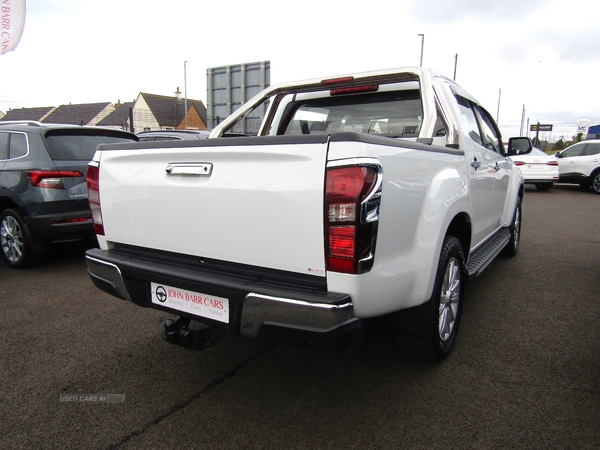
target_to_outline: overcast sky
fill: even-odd
[[[422,38],[417,34],[424,34],[423,66],[433,68],[452,78],[456,64],[456,81],[478,99],[495,118],[500,103],[499,124],[520,126],[523,106],[531,123],[575,123],[579,119],[590,119],[591,125],[600,124],[599,82],[600,76],[600,33],[597,22],[600,15],[600,2],[564,0],[384,0],[365,2],[329,0],[305,0],[287,3],[280,0],[232,0],[225,2],[186,0],[159,2],[144,0],[27,0],[27,18],[18,49],[0,56],[0,112],[14,108],[102,102],[133,101],[140,92],[172,96],[177,88],[184,92],[184,63],[187,59],[187,98],[206,101],[206,68],[270,60],[271,84],[395,67],[420,65]]]

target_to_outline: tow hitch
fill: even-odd
[[[188,328],[192,320],[181,317],[176,320],[170,319],[165,320],[164,327],[163,337],[168,343],[180,346],[192,350],[203,350],[217,344],[226,335],[227,331],[207,326],[207,327],[195,330]]]

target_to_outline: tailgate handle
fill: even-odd
[[[166,167],[166,175],[192,176],[211,176],[213,164],[209,163],[169,163]]]

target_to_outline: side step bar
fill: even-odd
[[[510,241],[511,238],[509,229],[502,229],[501,231],[470,255],[466,267],[469,278],[473,278],[479,275],[505,247]]]

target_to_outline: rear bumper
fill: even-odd
[[[539,178],[528,178],[523,181],[527,184],[548,183],[556,183],[558,182],[558,178],[554,178],[543,177]]]
[[[316,290],[307,290],[293,283],[270,285],[261,278],[243,277],[232,273],[204,271],[196,267],[184,267],[166,262],[150,261],[134,257],[121,255],[97,249],[90,249],[86,254],[88,272],[94,284],[105,292],[143,307],[149,307],[162,310],[216,327],[223,328],[241,335],[312,347],[341,348],[357,346],[362,340],[362,323],[354,316],[352,300],[348,295]],[[150,282],[160,283],[227,298],[230,303],[229,322],[225,323],[160,306],[151,301]]]
[[[95,238],[95,235],[90,210],[71,213],[65,213],[36,216],[31,216],[25,219],[26,226],[37,243],[44,245],[63,242],[76,241]]]

